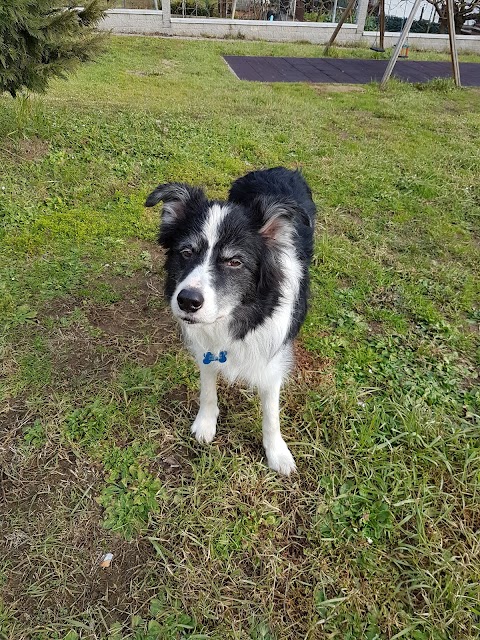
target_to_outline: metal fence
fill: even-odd
[[[348,0],[171,0],[171,13],[173,17],[196,17],[229,18],[255,20],[328,22],[337,22],[345,8]],[[107,0],[109,8],[130,9],[161,9],[161,0]],[[348,22],[355,23],[356,16],[354,11]]]

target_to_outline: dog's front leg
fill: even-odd
[[[297,470],[294,459],[281,435],[280,428],[280,392],[281,384],[276,382],[259,389],[262,404],[263,416],[263,442],[268,462],[270,468],[284,475],[288,475]]]
[[[205,443],[211,443],[216,433],[216,424],[219,412],[217,404],[217,392],[216,387],[217,373],[214,367],[209,364],[208,365],[200,364],[201,387],[200,396],[200,407],[196,419],[192,425],[191,430],[198,442]]]

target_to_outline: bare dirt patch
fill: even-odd
[[[4,152],[13,160],[20,162],[29,162],[39,160],[48,154],[49,150],[49,146],[48,142],[37,137],[32,137],[34,138],[15,141],[9,140],[5,140],[1,143],[0,150]]]
[[[384,332],[384,328],[382,323],[377,321],[372,320],[368,322],[368,331],[373,335],[382,335]]]
[[[136,76],[145,77],[149,77],[162,76],[168,71],[172,70],[177,66],[177,62],[173,60],[165,59],[160,59],[157,68],[154,70],[147,71],[135,69],[126,71],[127,74]]]
[[[329,358],[324,358],[319,354],[307,350],[297,341],[294,348],[295,366],[293,377],[297,384],[304,385],[311,387],[316,387],[320,385],[324,385],[331,380],[332,362]]]
[[[121,299],[117,302],[109,305],[92,305],[87,311],[87,315],[93,326],[101,330],[104,334],[127,337],[139,334],[143,336],[147,335],[158,341],[169,342],[175,331],[176,325],[163,299],[162,285],[157,278],[146,278],[143,273],[136,273],[130,278],[111,278],[107,281],[119,295]]]
[[[74,297],[55,301],[44,311],[45,315],[57,325],[48,338],[48,344],[59,380],[65,385],[77,388],[87,383],[100,383],[114,376],[117,370],[129,360],[148,366],[155,364],[163,353],[174,348],[181,348],[176,325],[163,300],[161,284],[156,276],[147,277],[140,271],[129,278],[110,278],[109,283],[118,295],[120,300],[112,304],[88,303]]]
[[[311,84],[312,88],[318,93],[322,94],[327,93],[365,93],[365,87],[355,84],[331,84]]]

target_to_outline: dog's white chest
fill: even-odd
[[[231,382],[240,380],[254,386],[262,386],[273,376],[283,376],[291,365],[291,344],[275,343],[266,344],[263,332],[252,332],[241,340],[232,340],[226,323],[215,323],[215,325],[186,327],[184,331],[187,343],[200,366],[206,366],[212,369]]]

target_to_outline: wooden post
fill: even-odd
[[[452,66],[452,72],[455,83],[457,87],[461,87],[460,69],[459,66],[458,55],[456,45],[456,39],[454,15],[454,9],[453,0],[447,0],[447,7],[448,27],[450,47],[450,51]]]
[[[345,22],[352,12],[357,0],[350,0],[342,15],[340,20],[337,25],[330,39],[325,48],[324,53],[328,54],[329,49],[332,45],[336,38],[341,28]]]
[[[390,77],[403,45],[407,38],[415,16],[422,1],[423,0],[415,0],[414,5],[401,33],[399,39],[383,76],[380,87],[383,91],[387,82]]]
[[[379,28],[380,32],[379,41],[379,45],[380,49],[385,50],[384,44],[385,28],[385,0],[380,0],[379,7]]]

